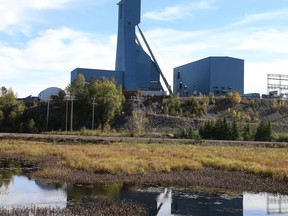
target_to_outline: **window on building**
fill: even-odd
[[[180,71],[178,71],[177,75],[177,79],[180,79]]]

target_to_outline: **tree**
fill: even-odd
[[[24,110],[25,112],[26,106],[22,103],[18,102],[16,96],[11,88],[9,89],[3,87],[1,88],[0,103],[0,122],[1,130],[9,132],[19,132],[21,128],[22,123],[21,120]]]
[[[215,136],[214,134],[215,139],[220,140],[227,140],[231,139],[231,126],[229,122],[228,123],[226,117],[224,117],[223,120],[219,119],[216,121],[215,128],[216,126],[215,131]]]
[[[88,92],[87,87],[85,80],[85,78],[83,74],[78,74],[74,81],[73,80],[72,84],[69,84],[66,89],[68,93],[70,96],[74,96],[78,97],[80,96],[84,96],[84,94]]]
[[[95,99],[95,107],[96,119],[98,123],[99,127],[100,125],[103,130],[107,125],[114,117],[122,112],[122,107],[125,99],[123,94],[122,91],[122,87],[120,86],[117,88],[114,82],[103,78],[103,79],[98,80],[94,83],[95,93],[94,97]]]
[[[255,141],[271,141],[272,137],[272,130],[271,126],[270,121],[268,121],[262,120],[257,128],[255,136]]]
[[[17,103],[17,104],[13,106],[11,111],[9,113],[7,117],[7,119],[6,126],[9,131],[15,132],[19,132],[21,129],[21,118],[26,108],[24,104],[20,103]]]
[[[73,118],[74,125],[78,128],[89,126],[91,125],[92,107],[92,102],[94,103],[95,111],[95,123],[103,129],[107,126],[114,117],[122,112],[122,106],[124,102],[124,96],[122,92],[122,88],[120,85],[117,89],[115,82],[104,78],[97,80],[93,78],[87,82],[84,77],[83,74],[79,74],[73,82],[73,83],[67,86],[66,90],[69,95],[77,99],[74,101],[73,112],[74,113]]]
[[[0,110],[0,128],[3,122],[4,122],[5,118],[4,114],[2,110]]]
[[[17,98],[12,89],[7,90],[5,87],[2,87],[1,89],[0,104],[0,108],[5,108],[15,105],[17,102]]]
[[[216,130],[215,123],[216,122],[212,121],[209,120],[207,121],[200,127],[199,132],[200,136],[205,139],[215,139]]]
[[[244,141],[249,141],[253,140],[253,133],[250,128],[250,124],[248,122],[244,128],[243,133],[242,137],[243,136]]]
[[[232,125],[231,134],[231,138],[230,136],[231,140],[238,140],[239,138],[239,131],[238,126],[234,118]]]
[[[217,121],[216,122],[212,121],[207,121],[200,127],[199,132],[202,138],[206,139],[225,140],[238,140],[239,138],[239,130],[236,121],[233,121],[233,123],[228,122],[226,118],[225,117],[222,119],[217,119]]]

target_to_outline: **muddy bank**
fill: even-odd
[[[152,173],[128,175],[124,174],[117,174],[117,175],[102,173],[95,173],[91,171],[87,171],[79,170],[67,167],[56,157],[50,156],[34,157],[32,158],[27,156],[7,154],[0,152],[0,158],[11,158],[29,161],[36,165],[37,171],[33,172],[32,176],[37,179],[41,179],[46,181],[80,183],[87,183],[112,182],[118,181],[130,185],[143,185],[166,186],[174,186],[185,187],[189,186],[194,187],[203,187],[227,190],[254,192],[260,192],[275,193],[288,194],[288,182],[278,181],[270,177],[248,174],[244,172],[235,171],[235,172],[219,170],[211,168],[203,168],[202,170],[194,171],[175,171],[167,173]]]
[[[166,173],[151,173],[131,175],[121,174],[116,175],[103,173],[97,173],[69,168],[65,166],[55,157],[28,158],[20,155],[11,155],[0,153],[0,157],[5,158],[13,158],[32,161],[38,167],[36,171],[32,173],[32,177],[46,181],[60,182],[81,183],[87,184],[91,183],[112,182],[122,182],[129,185],[150,185],[167,187],[165,186],[194,187],[204,187],[214,189],[252,192],[260,192],[275,193],[288,194],[288,183],[286,182],[274,180],[270,177],[249,174],[242,172],[232,172],[214,169],[212,168],[206,168],[196,171],[181,171]]]
[[[70,208],[66,208],[62,209],[58,208],[16,208],[8,209],[0,208],[0,216],[13,216],[17,215],[26,216],[34,215],[41,216],[60,215],[71,216],[79,215],[84,216],[89,216],[93,215],[98,216],[123,215],[132,216],[136,216],[146,215],[145,209],[135,204],[122,201],[97,201],[97,203],[93,203],[77,206]]]
[[[96,174],[88,172],[68,169],[64,167],[62,167],[50,177],[41,172],[36,172],[34,176],[38,178],[49,179],[55,181],[65,181],[83,183],[111,182],[118,181],[131,185],[142,185],[165,186],[174,186],[185,187],[189,186],[200,187],[204,187],[227,190],[254,192],[260,192],[275,193],[288,194],[288,183],[276,181],[271,178],[260,177],[239,172],[229,172],[217,170],[210,168],[206,168],[199,171],[188,171],[165,173],[152,173],[141,175],[122,175],[100,174]]]
[[[54,181],[78,183],[87,183],[112,182],[119,181],[129,185],[150,185],[167,187],[165,186],[194,187],[204,187],[214,189],[239,191],[240,192],[246,191],[247,192],[260,192],[275,193],[288,194],[288,183],[286,182],[275,180],[269,177],[259,176],[249,174],[242,172],[233,172],[218,170],[211,168],[206,168],[196,171],[184,171],[165,173],[152,173],[132,175],[120,175],[122,174],[115,175],[102,173],[98,173],[68,168],[58,163],[56,158],[46,157],[38,161],[39,170],[34,173],[33,177],[46,180]]]

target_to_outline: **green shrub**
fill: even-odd
[[[274,133],[272,136],[272,140],[278,142],[288,142],[288,133]]]
[[[176,133],[175,136],[176,138],[180,138],[189,139],[201,140],[201,136],[200,136],[199,132],[191,127],[187,128],[189,129],[185,128],[183,128],[179,131],[181,132]]]

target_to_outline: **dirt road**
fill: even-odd
[[[213,140],[201,140],[177,139],[165,137],[166,138],[134,137],[110,136],[109,137],[99,136],[92,136],[70,135],[34,134],[0,133],[0,139],[28,140],[35,141],[57,142],[70,143],[93,143],[97,144],[104,143],[113,143],[117,142],[119,143],[123,142],[140,143],[160,143],[167,144],[171,143],[188,144],[211,145],[220,145],[241,146],[261,147],[272,148],[288,148],[288,143],[272,142],[245,141],[235,141]]]

